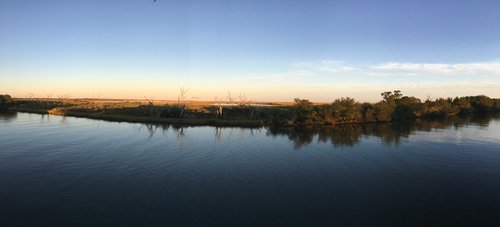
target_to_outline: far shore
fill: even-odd
[[[201,126],[227,126],[250,127],[259,127],[266,126],[262,120],[235,120],[213,119],[173,118],[166,118],[146,116],[135,116],[120,114],[87,113],[75,112],[68,111],[63,114],[61,113],[53,113],[49,110],[43,109],[19,108],[11,108],[10,110],[14,111],[27,113],[46,114],[66,116],[78,117],[101,120],[120,122],[143,123],[169,124],[178,125]]]
[[[331,126],[347,124],[356,124],[412,120],[419,118],[430,118],[435,119],[479,113],[500,112],[500,99],[490,98],[484,95],[448,98],[440,98],[422,101],[414,97],[403,96],[400,90],[382,93],[382,100],[376,103],[361,103],[349,97],[336,99],[331,103],[313,103],[306,99],[297,98],[292,102],[251,102],[243,98],[211,101],[194,101],[183,98],[169,101],[164,100],[96,99],[79,99],[59,98],[55,99],[31,98],[11,98],[7,95],[2,96],[3,100],[3,106],[13,111],[70,116],[121,122],[132,122],[189,125],[260,127],[265,126]]]

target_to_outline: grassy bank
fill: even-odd
[[[122,122],[150,123],[181,125],[202,126],[230,126],[253,127],[259,127],[264,126],[264,122],[260,120],[232,120],[216,119],[174,118],[166,118],[146,116],[138,116],[119,114],[111,114],[97,113],[87,112],[89,113],[81,112],[76,112],[68,111],[63,113],[61,112],[57,112],[45,109],[23,108],[11,108],[11,110],[21,112],[30,113],[45,114],[60,115],[96,119],[109,121]]]
[[[296,98],[292,103],[254,103],[229,101],[223,102],[160,101],[148,100],[70,99],[14,99],[10,106],[11,110],[34,113],[62,115],[116,121],[194,125],[235,126],[257,127],[267,125],[295,126],[300,125],[332,125],[362,123],[400,121],[422,118],[444,118],[475,113],[483,113],[500,112],[500,99],[493,99],[482,95],[462,97],[430,99],[423,101],[415,97],[403,96],[400,91],[382,93],[382,100],[375,103],[360,103],[351,98],[339,98],[330,103],[313,103],[308,100]]]

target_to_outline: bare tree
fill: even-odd
[[[178,107],[180,112],[179,115],[180,118],[183,118],[186,110],[188,106],[189,102],[188,98],[186,96],[189,90],[190,89],[184,89],[184,87],[183,86],[180,90],[180,92],[177,99],[177,107]]]
[[[31,100],[34,96],[34,94],[33,93],[29,93],[27,94],[27,98],[30,102]]]
[[[227,100],[230,105],[233,104],[234,104],[234,100],[235,100],[231,95],[230,91],[228,91],[228,95],[226,99],[227,99]]]
[[[239,106],[239,107],[243,109],[243,113],[247,111],[249,112],[249,118],[252,119],[253,119],[254,113],[257,109],[258,112],[258,107],[254,108],[251,108],[250,103],[251,105],[252,101],[247,99],[246,95],[244,93],[240,93],[235,100],[235,104]]]
[[[432,98],[429,92],[426,97],[425,103],[426,102],[431,102],[432,100]]]
[[[144,98],[148,101],[147,110],[149,112],[150,116],[159,117],[161,113],[160,109],[157,108],[154,104],[153,100],[152,99]]]
[[[244,93],[240,93],[236,100],[236,104],[243,107],[248,106],[252,101],[247,99],[246,95]]]
[[[215,97],[215,105],[216,113],[216,117],[222,119],[223,117],[223,109],[224,107],[222,98]]]

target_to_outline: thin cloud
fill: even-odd
[[[440,76],[493,76],[500,77],[500,62],[492,62],[472,63],[450,64],[445,64],[415,63],[407,63],[389,62],[376,65],[370,67],[368,69],[379,73],[421,75]]]
[[[292,70],[296,70],[307,71],[311,73],[315,73],[313,72],[320,73],[343,73],[356,71],[362,69],[357,66],[349,64],[343,61],[324,60],[319,62],[314,62],[296,63],[291,65]]]
[[[235,80],[246,81],[260,81],[264,80],[276,82],[308,84],[321,83],[338,83],[347,84],[351,83],[380,84],[386,84],[392,81],[421,83],[422,82],[458,82],[471,80],[477,82],[489,82],[493,81],[500,82],[500,62],[479,62],[455,64],[433,63],[408,63],[392,62],[370,65],[356,65],[341,61],[324,60],[317,62],[304,62],[291,64],[289,69],[285,72],[265,73],[259,73],[243,76],[236,77]],[[385,77],[381,81],[381,77]]]
[[[376,101],[380,99],[379,95],[381,91],[396,90],[402,90],[404,94],[424,98],[429,94],[438,97],[448,97],[483,94],[497,98],[500,94],[500,62],[476,62],[455,64],[433,63],[414,63],[394,62],[366,65],[357,65],[342,61],[323,60],[316,62],[304,62],[291,64],[288,70],[281,73],[255,74],[251,76],[238,77],[234,82],[239,82],[248,86],[255,85],[261,89],[268,88],[277,98],[282,92],[293,91],[293,96],[307,97],[319,101],[329,101],[342,96],[350,96],[365,101]]]

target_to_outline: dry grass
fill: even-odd
[[[110,121],[129,122],[158,123],[192,125],[234,126],[238,126],[257,127],[265,124],[262,120],[233,120],[206,118],[164,118],[153,116],[147,116],[142,114],[144,107],[149,105],[149,101],[145,99],[86,99],[34,99],[16,99],[20,104],[10,109],[15,111],[44,114],[63,115],[68,116],[81,117],[106,120]],[[207,112],[206,107],[212,106],[216,103],[213,101],[192,101],[187,104],[190,111]],[[166,106],[172,106],[177,104],[177,100],[152,100],[154,106],[158,108]],[[52,103],[53,106],[47,105],[47,103]],[[139,111],[141,115],[137,115]]]
[[[86,118],[120,122],[154,123],[165,124],[193,125],[197,125],[222,126],[231,126],[254,127],[260,127],[264,125],[264,122],[260,120],[235,120],[213,119],[180,118],[164,118],[144,116],[136,116],[117,114],[90,113],[86,113],[69,111],[64,111],[60,108],[56,108],[49,110],[42,109],[20,108],[13,108],[12,110],[21,112],[32,113],[45,114],[60,115]]]
[[[75,98],[73,99],[65,99],[66,104],[74,106],[87,106],[92,104],[96,105],[100,107],[114,107],[118,108],[123,107],[137,107],[143,105],[148,105],[148,99],[104,99],[82,98]],[[212,106],[216,104],[216,101],[189,101],[188,105],[190,109],[202,109],[208,106]],[[14,100],[23,101],[21,100],[43,103],[41,102],[51,101],[58,102],[62,100],[55,98],[48,99],[38,98],[17,98]],[[263,104],[279,106],[291,106],[295,103],[291,102],[251,102],[248,104]],[[172,105],[177,104],[178,100],[152,100],[155,106]],[[228,104],[233,103],[228,101],[222,101],[223,104]],[[320,105],[326,103],[314,103]]]

